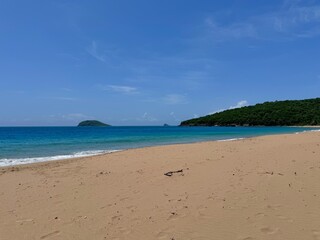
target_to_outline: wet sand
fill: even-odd
[[[298,134],[268,136],[225,142],[208,142],[143,148],[84,158],[0,168],[0,239],[49,239],[116,239],[145,240],[153,239],[174,240],[237,239],[242,240],[265,239],[297,239],[309,240],[320,239],[320,132],[310,132]]]

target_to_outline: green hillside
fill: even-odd
[[[297,100],[278,101],[272,102],[267,102],[250,106],[224,111],[198,118],[188,120],[181,122],[180,126],[293,126],[316,125],[320,125],[320,98],[313,98],[315,99]]]

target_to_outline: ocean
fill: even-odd
[[[316,128],[288,127],[176,127],[147,126],[143,127],[131,127],[126,127],[0,127],[0,166],[6,166],[70,158],[95,155],[133,148],[170,144],[187,143],[216,140],[229,140],[263,135],[280,134],[302,132],[306,130],[312,130]]]

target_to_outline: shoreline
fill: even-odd
[[[216,141],[148,147],[128,150],[97,156],[29,164],[0,168],[0,180],[2,184],[0,191],[0,235],[5,239],[111,239],[137,240],[144,239],[166,240],[177,239],[234,239],[238,240],[259,239],[300,239],[313,240],[320,236],[320,208],[318,203],[320,195],[320,131],[297,134],[288,134],[261,136],[233,141]]]
[[[48,162],[63,161],[73,159],[77,159],[96,156],[101,156],[112,153],[116,152],[125,151],[132,149],[140,149],[152,147],[163,146],[177,145],[184,144],[189,144],[207,142],[219,142],[239,140],[243,139],[259,137],[268,136],[280,135],[291,134],[298,134],[308,132],[320,131],[320,126],[291,126],[289,127],[297,128],[301,127],[308,128],[315,128],[319,127],[319,129],[307,130],[299,132],[291,133],[278,133],[245,137],[232,138],[228,139],[204,140],[195,141],[176,143],[168,143],[156,145],[137,147],[121,149],[113,150],[89,150],[77,152],[72,154],[62,155],[58,155],[39,157],[15,158],[5,158],[0,160],[13,161],[31,161],[26,163],[20,162],[16,164],[4,165],[0,165],[0,168],[12,167],[31,164],[44,163]]]
[[[40,165],[46,165],[46,166],[51,163],[53,163],[53,164],[73,161],[86,159],[90,158],[107,156],[115,153],[131,151],[132,150],[141,150],[145,149],[162,147],[173,146],[177,146],[186,145],[184,146],[195,144],[203,143],[222,142],[228,142],[241,140],[255,138],[266,136],[271,136],[269,135],[265,135],[261,136],[252,137],[240,138],[234,138],[222,140],[201,141],[185,143],[178,143],[159,145],[141,147],[124,149],[111,151],[112,152],[98,154],[94,155],[90,155],[77,157],[73,157],[61,159],[52,160],[35,162],[29,163],[25,163],[13,165],[4,166],[0,166],[0,170],[10,169],[11,168],[15,169],[20,168],[26,168],[35,166]],[[277,134],[280,135],[287,135],[285,134]]]

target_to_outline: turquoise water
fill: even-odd
[[[117,150],[149,146],[179,143],[184,143],[213,140],[223,140],[249,137],[263,135],[289,133],[301,132],[306,130],[306,128],[290,127],[151,127],[146,127],[0,127],[0,166],[4,166],[35,162],[62,159],[80,156],[85,156],[111,152]]]

